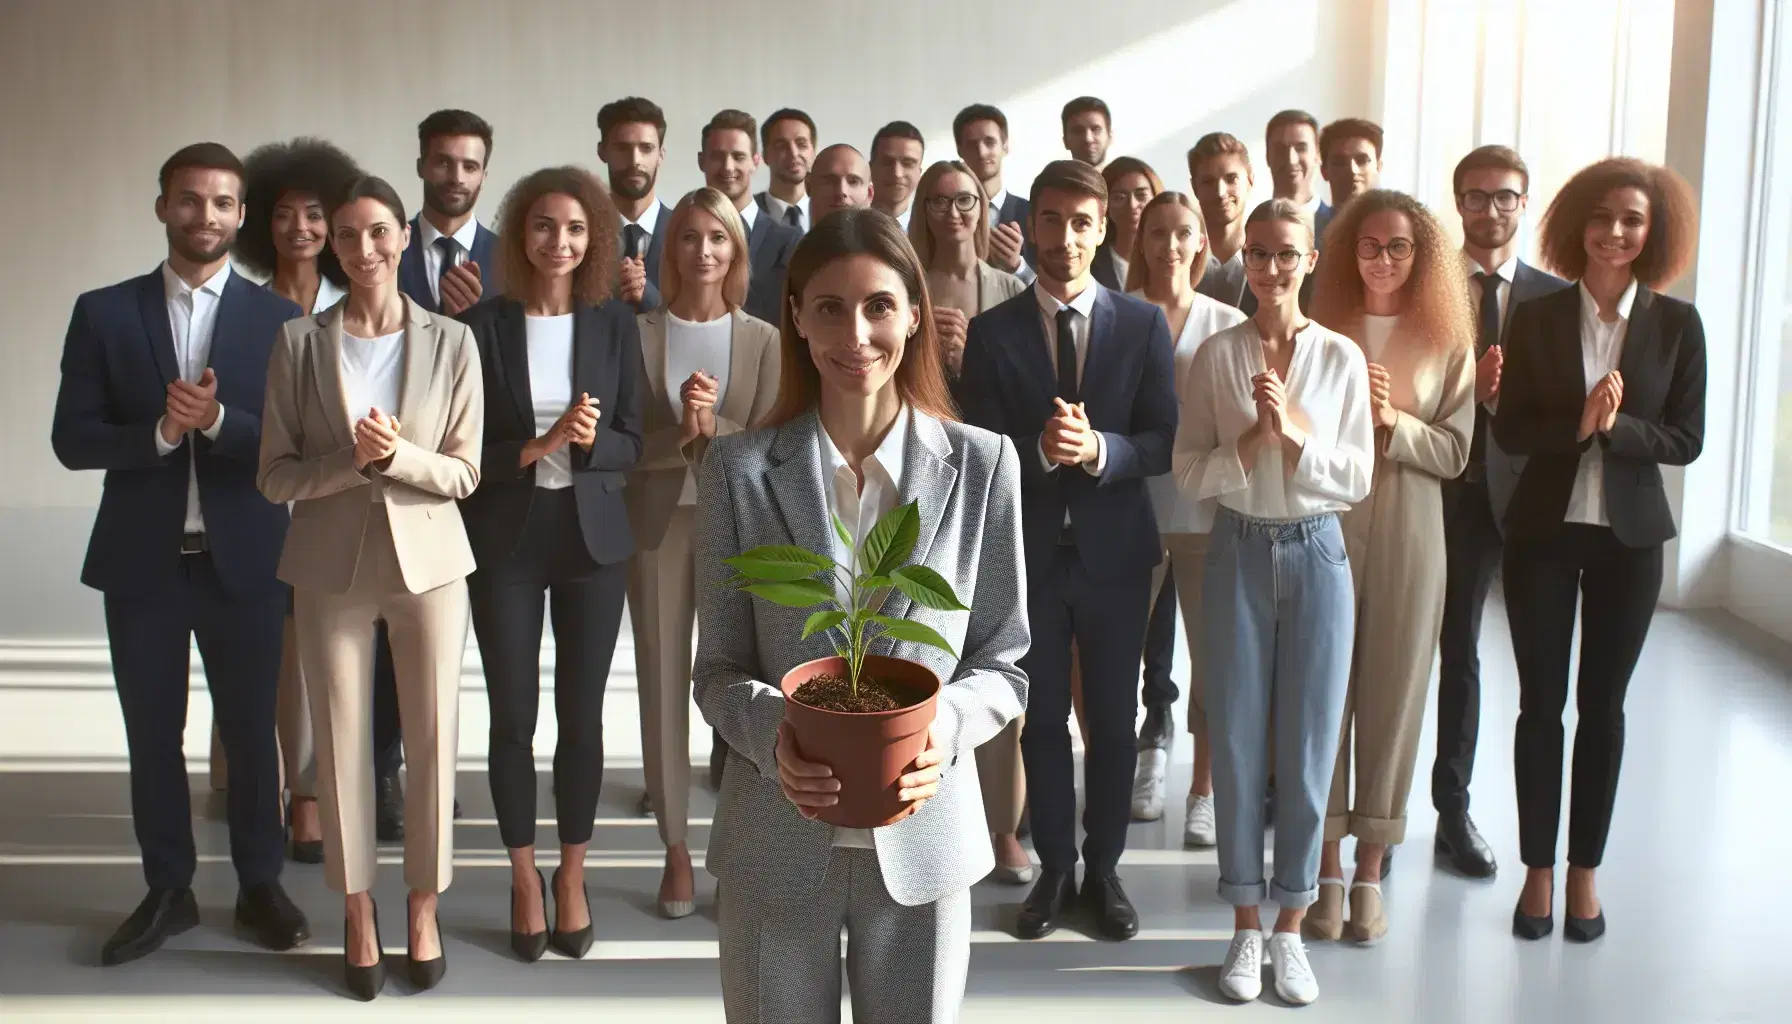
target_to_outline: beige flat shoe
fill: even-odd
[[[1302,932],[1307,938],[1320,941],[1337,941],[1341,938],[1344,926],[1345,882],[1340,878],[1321,878],[1318,882],[1318,897],[1305,916],[1302,923]]]
[[[1352,941],[1360,945],[1371,946],[1379,942],[1388,932],[1388,922],[1385,915],[1379,883],[1363,882],[1353,882],[1349,891],[1350,917],[1348,928]]]

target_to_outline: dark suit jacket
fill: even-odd
[[[410,243],[401,259],[399,270],[399,289],[428,312],[440,314],[441,310],[433,295],[427,278],[423,252],[420,214],[410,222]],[[475,240],[468,258],[479,266],[482,284],[482,296],[488,298],[500,294],[502,289],[497,267],[496,250],[497,235],[480,222],[476,226]]]
[[[104,487],[80,580],[88,586],[110,593],[148,592],[179,572],[191,465],[196,473],[209,550],[221,581],[231,592],[249,597],[282,587],[274,575],[290,520],[285,506],[268,502],[256,488],[262,413],[269,356],[283,323],[303,315],[296,305],[232,272],[217,311],[208,364],[215,372],[224,418],[216,441],[192,431],[167,457],[157,454],[156,423],[165,411],[167,385],[180,375],[160,266],[149,274],[81,295],[74,306],[61,361],[61,381],[52,422],[52,446],[66,468],[105,470]]]
[[[1332,219],[1335,212],[1334,208],[1323,200],[1315,212],[1314,221],[1314,243],[1316,249],[1322,248],[1324,235]]]
[[[1619,361],[1625,392],[1612,432],[1577,441],[1578,427],[1588,388],[1582,365],[1580,288],[1565,288],[1514,307],[1507,326],[1500,401],[1494,421],[1495,438],[1509,454],[1529,456],[1508,511],[1507,536],[1541,540],[1555,534],[1563,523],[1581,456],[1593,443],[1602,446],[1605,510],[1614,534],[1624,545],[1641,548],[1663,543],[1677,533],[1658,466],[1691,464],[1702,450],[1706,380],[1706,348],[1701,318],[1691,304],[1638,287]]]
[[[1009,191],[996,217],[992,220],[991,227],[1008,223],[1017,223],[1023,235],[1023,258],[1029,266],[1036,266],[1036,252],[1031,231],[1030,216],[1030,201],[1026,198]]]
[[[803,236],[792,227],[777,222],[770,216],[763,213],[756,218],[749,234],[750,274],[748,294],[743,308],[748,314],[775,326],[781,325],[784,285],[791,256]]]
[[[1062,534],[1068,506],[1076,546],[1088,572],[1099,579],[1158,564],[1162,551],[1145,479],[1169,472],[1178,416],[1172,341],[1163,312],[1149,303],[1104,288],[1097,294],[1080,390],[1093,428],[1104,435],[1108,462],[1098,477],[1077,466],[1046,471],[1039,456],[1042,429],[1053,413],[1058,384],[1054,359],[1047,344],[1042,314],[1032,287],[971,320],[956,396],[967,422],[1011,437],[1021,457],[1023,525],[1029,565],[1046,566]]]
[[[663,298],[659,288],[660,272],[664,254],[664,239],[670,223],[671,209],[656,199],[660,210],[643,260],[646,282],[642,300],[634,306],[637,313],[649,312],[663,305]],[[620,256],[627,257],[630,253],[624,252]]]
[[[589,450],[570,446],[573,487],[585,546],[594,562],[606,565],[626,559],[635,548],[621,491],[642,452],[641,348],[633,308],[621,301],[608,301],[600,306],[575,305],[572,393],[585,392],[598,399],[600,415],[595,442]],[[537,436],[530,385],[525,317],[521,303],[503,296],[481,302],[464,315],[478,345],[486,400],[480,479],[474,494],[461,501],[461,511],[478,566],[484,569],[504,562],[517,546],[535,493],[535,465],[518,468],[523,444]]]
[[[1114,291],[1125,292],[1125,284],[1120,275],[1119,267],[1114,260],[1115,252],[1110,234],[1100,245],[1092,261],[1091,272],[1100,285]]]
[[[1500,449],[1492,435],[1493,412],[1477,403],[1476,412],[1474,451],[1485,452],[1483,471],[1495,521],[1503,526],[1506,510],[1524,466],[1524,458],[1514,458]],[[1507,317],[1497,344],[1503,345],[1512,321],[1512,315],[1521,303],[1570,286],[1567,281],[1531,266],[1521,260],[1517,264],[1507,300]],[[1446,502],[1453,500],[1450,486],[1446,485]],[[1465,476],[1475,469],[1465,469]]]

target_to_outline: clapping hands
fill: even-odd
[[[1615,369],[1600,380],[1586,398],[1581,418],[1578,436],[1579,440],[1585,440],[1595,433],[1608,433],[1615,425],[1615,417],[1622,403],[1623,385],[1621,374]]]
[[[716,432],[715,409],[719,394],[719,381],[699,368],[681,385],[679,393],[683,409],[683,416],[680,444],[687,444],[699,436],[714,438]]]
[[[354,424],[354,463],[357,470],[365,470],[368,465],[383,462],[395,454],[399,438],[400,423],[396,418],[388,415],[375,406]]]

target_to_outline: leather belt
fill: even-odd
[[[192,532],[183,534],[180,551],[181,555],[195,555],[204,553],[208,550],[207,537],[204,532]]]

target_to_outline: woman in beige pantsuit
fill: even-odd
[[[397,289],[397,270],[410,237],[401,202],[386,182],[369,176],[350,185],[330,210],[331,242],[351,280],[347,299],[321,314],[288,322],[271,355],[262,427],[259,488],[270,501],[295,503],[278,576],[293,586],[296,631],[315,733],[328,884],[345,895],[345,977],[352,995],[371,1000],[385,982],[376,912],[371,896],[376,860],[370,714],[375,623],[385,620],[393,653],[407,765],[404,877],[408,889],[408,972],[415,987],[434,987],[446,970],[435,907],[452,874],[452,800],[458,733],[458,691],[468,618],[467,576],[475,565],[456,502],[478,485],[483,419],[481,376],[475,341],[466,325],[423,310]]]
[[[969,319],[1026,290],[1019,278],[989,265],[990,199],[979,179],[962,161],[939,161],[927,168],[918,184],[908,234],[923,268],[932,302],[934,323],[951,379],[959,374]],[[997,863],[992,876],[997,881],[1018,885],[1032,882],[1035,870],[1017,835],[1026,801],[1026,786],[1019,743],[1024,713],[976,751],[984,809]]]
[[[1355,877],[1348,892],[1350,936],[1359,943],[1377,942],[1388,929],[1379,887],[1384,851],[1404,840],[1407,806],[1441,622],[1446,570],[1440,482],[1459,476],[1466,465],[1474,421],[1473,322],[1467,300],[1463,259],[1426,207],[1403,193],[1376,189],[1355,198],[1333,219],[1319,266],[1312,317],[1359,342],[1368,360],[1377,444],[1371,494],[1343,516],[1342,524],[1358,602],[1350,686],[1327,813],[1318,902],[1303,923],[1309,937],[1336,940],[1345,930],[1340,840],[1348,834],[1358,839]]]
[[[628,565],[627,594],[635,647],[647,792],[667,854],[657,902],[664,917],[681,918],[694,911],[694,885],[688,841],[690,693],[696,606],[694,549],[696,470],[711,439],[757,425],[777,399],[779,376],[778,330],[742,311],[750,274],[745,226],[731,202],[715,189],[701,188],[684,197],[671,214],[659,280],[665,306],[638,316],[644,376],[643,456],[623,492],[637,548]]]

